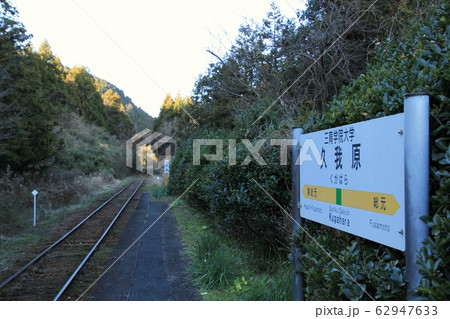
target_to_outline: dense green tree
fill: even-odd
[[[122,140],[129,138],[133,130],[151,125],[151,118],[142,110],[136,107],[129,98],[125,96],[121,90],[109,84],[99,85],[101,81],[90,74],[86,67],[76,66],[71,69],[65,68],[58,57],[54,55],[48,42],[44,41],[37,51],[33,51],[28,42],[30,37],[17,17],[17,10],[6,0],[0,0],[0,170],[9,166],[14,170],[38,169],[52,165],[61,157],[56,157],[56,151],[64,148],[63,134],[57,124],[67,118],[67,113],[76,112],[89,124],[101,127]],[[133,114],[134,125],[129,114]]]
[[[80,114],[90,123],[103,127],[107,127],[107,116],[105,107],[104,107],[101,95],[96,89],[94,77],[89,73],[85,67],[79,66],[75,66],[67,73],[66,80],[69,89],[70,95],[69,103],[72,109]]]
[[[19,114],[13,115],[10,105],[5,104],[3,101],[4,96],[8,93],[8,89],[2,88],[0,92],[0,158],[2,158],[6,155],[8,143],[9,139],[17,135],[15,128],[20,118]],[[0,67],[0,88],[4,82],[8,76],[5,68]]]
[[[124,92],[114,85],[102,79],[96,78],[95,83],[97,90],[102,93],[102,97],[107,91],[111,90],[117,94],[120,98],[120,102],[123,106],[125,111],[128,115],[131,122],[134,128],[134,132],[138,132],[146,128],[152,128],[154,119],[142,109],[134,104],[130,98],[124,94]]]
[[[7,150],[9,144],[8,140],[13,137],[17,136],[17,125],[20,115],[10,104],[10,99],[7,97],[12,93],[9,85],[11,82],[10,70],[16,61],[22,59],[18,53],[26,46],[27,42],[30,37],[21,23],[17,19],[18,14],[16,9],[10,5],[8,1],[4,0],[0,0],[0,161],[0,168],[5,167]]]
[[[252,130],[256,130],[252,123],[258,118],[258,130],[263,132],[275,127],[277,123],[287,123],[286,127],[292,126],[299,117],[305,119],[310,113],[323,113],[327,104],[339,91],[341,87],[348,84],[364,72],[366,64],[375,54],[378,47],[408,34],[408,27],[411,19],[423,19],[422,13],[436,1],[430,0],[425,1],[381,0],[374,2],[369,0],[333,1],[309,0],[305,11],[299,11],[296,19],[285,18],[277,6],[273,4],[265,19],[260,22],[252,21],[241,26],[237,39],[229,51],[222,57],[210,51],[216,62],[211,64],[206,73],[200,76],[195,86],[194,97],[198,111],[192,110],[199,122],[215,127],[230,129],[238,122],[245,123]],[[267,116],[259,118],[262,112],[268,108],[279,120]],[[257,109],[263,100],[266,108]]]
[[[0,0],[0,62],[3,66],[9,61],[7,60],[15,57],[19,51],[24,49],[27,44],[31,36],[27,34],[25,29],[22,23],[18,21],[18,11],[6,0]]]
[[[159,116],[155,120],[153,126],[155,130],[170,136],[178,135],[178,138],[185,138],[192,132],[192,128],[198,125],[191,117],[191,113],[195,114],[196,117],[195,111],[198,110],[194,107],[194,103],[191,97],[187,96],[184,98],[178,93],[174,100],[170,94],[166,95],[161,106]]]
[[[64,67],[62,64],[60,58],[53,54],[50,45],[47,40],[44,40],[37,52],[37,53],[43,60],[49,64],[49,66],[53,67],[55,72],[56,73],[63,79],[65,78],[65,74]]]
[[[125,107],[121,102],[121,98],[117,92],[112,90],[113,89],[109,89],[101,95],[104,103],[108,117],[108,126],[107,128],[110,133],[116,135],[119,139],[123,140],[128,138],[133,128],[133,125],[128,114],[125,111]]]
[[[1,1],[0,28],[0,58],[2,69],[2,80],[0,84],[0,100],[3,126],[5,122],[8,129],[8,139],[4,140],[1,155],[0,168],[5,168],[7,164],[18,169],[23,169],[41,162],[54,154],[56,139],[52,131],[58,113],[64,105],[65,93],[60,71],[57,64],[51,64],[39,54],[32,52],[26,42],[30,37],[21,23],[17,21],[17,11],[6,1]],[[49,46],[46,53],[51,53]]]

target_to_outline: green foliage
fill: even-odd
[[[415,26],[416,34],[409,40],[391,44],[385,49],[380,49],[375,60],[367,68],[367,72],[350,85],[344,88],[340,94],[330,103],[330,111],[323,116],[312,119],[306,127],[307,131],[394,114],[401,112],[403,104],[403,94],[411,92],[426,92],[431,95],[433,107],[432,116],[437,117],[447,109],[449,103],[448,92],[450,77],[450,72],[447,67],[449,56],[449,44],[448,23],[446,16],[447,7],[443,6],[437,10],[433,19],[421,27]]]
[[[66,79],[71,95],[70,103],[71,109],[77,112],[85,118],[89,124],[94,124],[101,127],[107,127],[107,113],[102,100],[101,95],[97,90],[95,86],[95,80],[85,67],[74,66],[67,74]]]
[[[129,115],[126,111],[125,107],[122,103],[122,99],[118,92],[112,89],[107,89],[101,93],[102,102],[106,110],[107,120],[105,128],[112,134],[119,138],[121,140],[126,140],[131,134],[133,130],[134,126]],[[98,79],[94,79],[97,87],[97,91],[99,91],[98,85]]]
[[[61,110],[65,93],[62,89],[63,83],[55,63],[50,64],[45,61],[40,54],[32,53],[27,42],[30,37],[23,26],[17,19],[17,10],[10,5],[8,1],[2,0],[0,7],[0,110],[2,117],[0,121],[0,139],[2,143],[0,147],[0,169],[5,169],[8,164],[17,169],[23,169],[31,165],[39,165],[46,158],[53,155],[55,151],[55,137],[52,133],[52,128],[55,122],[54,116]]]
[[[307,221],[304,226],[305,232],[300,233],[295,242],[303,254],[299,257],[300,269],[304,274],[306,284],[305,295],[308,300],[373,300],[405,300],[405,279],[404,260],[400,253],[371,242],[315,224]],[[315,242],[310,239],[306,232],[314,236]]]
[[[230,278],[229,285],[217,285],[209,290],[207,279],[205,285],[200,281],[200,288],[207,300],[292,300],[292,276],[293,270],[289,262],[277,260],[268,266],[266,261],[258,258],[253,246],[246,245],[233,236],[228,236],[221,231],[203,214],[185,204],[180,204],[174,210],[188,253],[191,257],[192,263],[191,272],[196,271],[196,276],[200,277],[205,275],[205,280],[208,276],[198,268],[211,253],[220,249],[227,251],[227,256],[231,261],[226,261],[235,271],[235,276]]]
[[[125,158],[125,149],[114,136],[111,136],[105,129],[84,123],[81,117],[73,113],[65,115],[61,118],[61,124],[55,127],[54,131],[57,135],[60,141],[58,151],[55,157],[55,165],[63,168],[69,171],[76,172],[83,174],[91,174],[99,171],[106,170],[118,178],[128,174],[128,169],[124,168]]]
[[[432,105],[430,120],[431,160],[430,174],[431,178],[431,217],[424,219],[431,230],[431,234],[418,254],[420,270],[424,278],[417,291],[421,298],[429,300],[447,300],[450,294],[449,283],[449,212],[448,208],[449,172],[449,100],[450,75],[448,67],[449,56],[449,47],[448,4],[434,8],[426,23],[414,26],[415,33],[407,40],[397,43],[392,43],[385,49],[379,51],[376,59],[369,65],[365,74],[341,92],[330,104],[330,110],[322,116],[312,118],[305,129],[312,131],[359,121],[398,113],[402,111],[403,95],[408,92],[426,92],[430,94]],[[374,249],[374,245],[358,238],[354,238],[355,243],[350,250],[342,249],[349,239],[342,241],[337,239],[333,231],[321,226],[313,227],[308,223],[307,229],[321,244],[327,252],[340,251],[335,257],[358,282],[376,299],[404,299],[404,261],[403,256],[393,253],[389,249],[381,247]],[[315,255],[317,249],[316,245],[308,244],[308,239],[302,235],[304,240],[296,242],[304,253],[302,257],[302,270],[306,275],[308,287],[308,297],[312,299],[337,299],[335,291],[340,291],[340,298],[361,300],[367,298],[359,287],[354,285],[336,265],[329,265],[330,259]],[[317,277],[317,269],[325,269],[326,285],[323,284],[323,276]],[[360,250],[356,249],[354,245],[361,246]],[[373,255],[367,256],[368,250]]]
[[[215,287],[226,288],[232,285],[233,281],[237,275],[237,261],[228,247],[222,244],[220,238],[210,233],[206,233],[199,238],[195,254],[196,258],[193,262],[193,273],[194,277],[201,285],[207,289],[210,289]]]
[[[110,90],[112,94],[117,94],[120,99],[116,105],[119,110],[128,114],[130,120],[134,127],[134,132],[139,132],[146,128],[152,128],[153,122],[153,118],[139,107],[134,104],[130,97],[126,96],[124,92],[113,84],[105,80],[99,78],[95,78],[95,84],[97,89],[102,95],[104,98],[104,94]],[[123,117],[122,121],[126,122],[127,120]],[[104,103],[109,106],[110,103]],[[113,121],[111,125],[115,124]]]
[[[203,261],[209,257],[213,252],[220,248],[221,244],[221,240],[218,236],[208,232],[201,235],[197,242],[195,253],[196,257],[198,261]]]
[[[159,187],[152,190],[151,193],[152,198],[159,198],[164,197],[168,195],[168,187],[166,186],[162,186],[164,187]]]
[[[279,163],[279,155],[275,149],[270,149],[263,155],[268,166],[261,166],[253,161],[247,166],[239,166],[248,154],[243,143],[237,150],[237,165],[230,167],[226,156],[223,161],[214,162],[204,166],[198,188],[199,197],[204,203],[208,203],[207,212],[224,225],[226,229],[235,234],[240,234],[241,238],[269,245],[284,238],[285,215],[278,207],[273,205],[272,199],[265,196],[259,185],[253,181],[254,178],[277,202],[288,203],[289,193],[285,183],[289,178],[284,170],[280,170]]]
[[[431,232],[431,236],[426,239],[422,248],[419,252],[418,257],[420,266],[419,271],[424,274],[424,278],[417,290],[420,296],[424,299],[429,300],[448,300],[450,293],[450,254],[449,250],[450,244],[450,238],[449,234],[450,226],[450,211],[449,207],[450,181],[448,177],[445,180],[445,185],[438,190],[432,202],[435,214],[424,219]]]
[[[278,100],[283,107],[278,109],[278,122],[285,122],[288,127],[293,125],[292,118],[303,117],[311,112],[324,113],[327,104],[339,91],[366,70],[367,61],[376,55],[376,48],[382,45],[387,39],[396,40],[407,32],[412,17],[425,20],[424,10],[439,1],[433,0],[419,1],[392,0],[324,1],[310,0],[306,12],[297,12],[297,19],[286,18],[275,4],[271,4],[271,9],[260,23],[253,21],[241,26],[235,42],[229,51],[221,57],[214,52],[208,51],[216,60],[196,82],[193,99],[196,103],[192,114],[199,123],[215,128],[240,129],[236,124],[245,110],[255,108],[258,103],[266,98],[272,101]],[[252,126],[255,119],[245,124],[246,128]],[[264,125],[259,130],[264,133]]]
[[[183,99],[179,93],[174,100],[170,94],[167,94],[163,101],[158,118],[154,122],[154,130],[169,136],[187,137],[191,132],[192,126],[197,124],[190,119],[190,114],[193,113],[193,100],[189,97],[184,97]]]
[[[170,171],[168,189],[170,194],[182,194],[187,188],[200,174],[202,169],[202,165],[193,165],[192,148],[192,140],[195,138],[201,138],[205,135],[198,133],[187,140],[177,145],[176,155],[171,164]],[[189,192],[189,198],[195,201],[198,192]],[[208,131],[201,131],[207,135]]]
[[[230,155],[227,151],[222,160],[207,162],[203,154],[215,153],[215,146],[201,147],[201,165],[193,165],[192,150],[192,139],[178,146],[175,159],[172,164],[169,182],[169,193],[179,193],[187,189],[194,180],[201,177],[198,182],[186,196],[190,202],[201,208],[225,229],[232,234],[248,241],[265,245],[271,247],[277,242],[286,242],[289,231],[286,225],[286,216],[278,207],[273,205],[273,201],[265,195],[260,186],[264,188],[277,201],[281,203],[288,203],[290,198],[289,181],[289,169],[280,169],[280,159],[279,148],[271,146],[266,142],[260,153],[267,165],[258,165],[254,160],[247,165],[242,165],[246,157],[251,156],[244,144],[238,139],[236,145],[236,165],[230,165],[229,160]],[[197,136],[212,138],[222,138],[224,151],[228,149],[228,139],[232,139],[234,135],[230,135],[223,131],[212,131],[213,136],[207,135],[209,130],[203,130],[204,134],[199,133],[193,139]]]
[[[169,193],[182,193],[196,178],[200,178],[186,197],[216,222],[219,227],[250,243],[276,244],[277,250],[288,241],[290,230],[279,207],[260,189],[255,180],[282,206],[290,211],[290,167],[280,167],[277,149],[264,147],[259,151],[268,165],[240,165],[248,153],[239,139],[248,138],[253,144],[262,138],[289,137],[291,127],[300,125],[307,131],[314,131],[402,112],[404,93],[425,92],[430,94],[432,106],[430,120],[431,165],[431,217],[425,220],[432,231],[418,257],[424,279],[417,291],[423,299],[447,300],[449,295],[449,231],[448,226],[449,162],[449,91],[450,85],[448,4],[444,1],[379,1],[372,7],[370,1],[320,1],[310,0],[307,11],[299,14],[301,24],[283,17],[274,5],[261,24],[244,25],[234,46],[223,58],[211,53],[218,59],[196,83],[194,102],[188,109],[202,125],[200,129],[190,128],[188,138],[178,144],[176,157],[172,164],[169,186]],[[404,257],[401,253],[359,238],[308,222],[305,228],[347,271],[340,268],[304,234],[299,234],[296,243],[304,254],[300,258],[307,285],[307,298],[315,300],[371,300],[400,300],[405,298]],[[207,162],[202,154],[215,154],[214,147],[202,147],[201,165],[193,166],[192,142],[194,138],[224,139],[224,160]],[[228,139],[237,139],[237,165],[229,166]],[[189,120],[174,113],[170,117],[188,125]],[[351,30],[340,36],[353,21]],[[243,286],[244,280],[238,280],[235,286]],[[160,117],[159,128],[167,122]],[[328,49],[333,38],[338,40]],[[246,279],[246,288],[252,280]]]
[[[29,40],[31,36],[27,34],[27,33],[22,23],[17,20],[18,13],[16,9],[6,0],[0,0],[0,61],[2,61],[2,64],[7,63],[10,58],[15,58],[18,51],[23,49],[27,45]]]
[[[33,51],[28,42],[30,37],[22,24],[18,21],[16,9],[10,5],[9,1],[1,0],[0,7],[0,171],[9,166],[14,170],[47,169],[54,164],[61,143],[61,137],[55,135],[55,129],[65,115],[75,112],[81,115],[86,122],[103,128],[121,140],[129,138],[134,130],[151,125],[149,115],[135,106],[130,99],[124,96],[123,92],[107,82],[97,85],[99,81],[84,67],[76,66],[69,70],[62,65],[60,60],[52,52],[48,42],[44,41],[37,52]],[[74,162],[86,161],[83,172],[88,172],[108,165],[108,159],[102,155],[97,155],[97,149],[93,149],[91,155],[89,151],[73,152]]]
[[[0,89],[6,93],[1,97],[1,102],[8,107],[5,117],[10,118],[19,117],[11,129],[13,133],[11,138],[7,140],[7,149],[1,162],[0,168],[4,169],[9,163],[13,169],[24,169],[32,165],[38,165],[41,161],[55,154],[56,144],[56,138],[52,132],[58,115],[64,107],[64,99],[68,96],[56,65],[48,63],[37,54],[26,51],[24,55],[20,55],[14,63],[8,66],[9,71]]]
[[[235,288],[240,295],[241,300],[256,301],[285,301],[292,300],[292,280],[293,268],[289,265],[283,264],[274,269],[270,275],[264,274],[257,277],[250,277],[247,281],[244,276],[239,280],[235,280]]]

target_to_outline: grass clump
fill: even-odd
[[[230,287],[238,274],[237,265],[237,259],[228,247],[221,243],[221,238],[211,233],[204,233],[199,239],[197,243],[195,257],[192,267],[193,271],[193,275],[197,282],[199,282],[201,286],[208,290],[212,288],[217,287],[224,289]]]
[[[289,260],[282,254],[275,256],[268,257],[253,246],[251,247],[229,236],[218,229],[211,219],[191,207],[180,199],[176,205],[172,205],[187,252],[191,259],[190,273],[192,278],[198,285],[204,300],[218,300],[222,301],[229,300],[275,300],[292,300],[292,278],[293,270]],[[173,202],[177,198],[170,196],[161,199]]]
[[[281,301],[292,300],[293,267],[289,264],[284,263],[276,266],[269,275],[265,274],[257,277],[250,277],[247,282],[243,276],[241,282],[235,283],[235,289],[238,290],[241,300],[246,300],[250,301],[254,300],[263,301]]]
[[[152,189],[151,194],[152,198],[159,198],[164,197],[168,195],[168,190],[167,186],[162,186],[164,187],[156,187]]]

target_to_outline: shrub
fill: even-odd
[[[431,99],[430,133],[431,147],[430,179],[431,183],[431,215],[425,220],[432,231],[418,255],[420,270],[424,277],[417,291],[421,298],[429,300],[448,300],[450,295],[449,248],[449,211],[448,207],[450,150],[449,145],[450,120],[449,105],[450,72],[448,67],[450,31],[448,24],[448,11],[450,6],[446,4],[432,9],[429,20],[423,25],[413,27],[411,38],[399,43],[391,43],[386,49],[378,51],[378,57],[367,67],[367,72],[346,88],[330,103],[328,112],[322,116],[311,118],[305,130],[313,131],[402,112],[403,95],[408,92],[429,92]],[[401,253],[356,237],[331,230],[326,227],[307,222],[305,228],[329,252],[334,252],[334,258],[376,299],[405,299],[404,287],[406,280],[404,273],[404,258]],[[302,239],[295,242],[304,254],[300,257],[303,272],[307,283],[307,298],[312,299],[347,299],[360,300],[368,297],[343,271],[318,252],[317,245],[311,245],[304,234],[299,234]],[[349,241],[354,241],[353,246],[347,247]]]
[[[392,42],[377,51],[376,57],[367,67],[367,72],[342,90],[328,105],[325,114],[311,116],[304,126],[305,131],[314,131],[402,112],[404,94],[411,92],[429,92],[432,104],[430,120],[431,160],[431,216],[425,220],[430,228],[431,233],[419,255],[419,261],[424,279],[417,291],[424,299],[445,300],[449,298],[449,221],[448,196],[450,187],[449,176],[450,151],[449,144],[450,122],[449,103],[450,71],[448,67],[450,39],[448,20],[449,4],[430,7],[423,24],[412,23],[407,38],[400,42]],[[282,207],[290,208],[291,167],[279,167],[278,162],[278,153],[276,149],[263,147],[260,152],[269,165],[260,166],[253,162],[246,166],[239,165],[249,153],[241,144],[237,146],[237,166],[229,166],[227,155],[223,160],[207,162],[203,159],[200,166],[192,166],[192,138],[250,138],[254,144],[262,131],[269,135],[276,131],[283,131],[285,125],[276,121],[276,104],[260,123],[263,129],[252,127],[245,131],[237,125],[233,132],[199,129],[188,142],[181,143],[171,168],[169,192],[181,193],[196,179],[201,178],[187,195],[188,200],[214,219],[218,225],[238,238],[280,247],[288,241],[290,230],[283,214],[277,206],[253,180],[257,181]],[[306,298],[317,300],[334,299],[370,300],[364,289],[375,299],[397,300],[405,298],[404,257],[402,253],[348,234],[342,233],[311,222],[305,222],[305,229],[346,268],[347,273],[338,267],[314,244],[303,234],[298,234],[296,244],[303,253],[300,261],[307,285]],[[248,121],[267,102],[262,99],[256,107],[244,113],[242,119]],[[216,153],[212,147],[205,147],[204,153]],[[303,117],[296,119],[296,124],[306,122]],[[362,286],[355,285],[353,278]]]
[[[180,193],[189,187],[194,180],[201,177],[194,187],[186,196],[191,203],[200,208],[220,225],[222,229],[234,235],[247,241],[271,246],[275,243],[286,243],[290,230],[285,215],[264,192],[260,186],[270,193],[277,202],[286,204],[290,200],[290,172],[287,166],[280,166],[280,157],[278,148],[270,146],[268,140],[259,152],[268,165],[260,165],[253,160],[247,165],[240,165],[247,156],[251,156],[244,144],[237,138],[236,151],[236,165],[229,165],[229,155],[226,151],[222,160],[207,162],[202,154],[216,153],[214,147],[201,147],[202,153],[200,165],[193,165],[192,152],[192,139],[178,147],[175,159],[172,164],[169,185],[169,191],[173,193]],[[228,140],[236,137],[229,134],[216,132],[214,136],[201,136],[201,138],[222,138],[224,151],[228,149]]]
[[[152,197],[155,198],[160,198],[168,195],[168,190],[167,186],[162,186],[164,187],[159,187],[152,190],[151,193]]]
[[[60,146],[55,161],[57,165],[66,170],[77,171],[82,174],[89,174],[104,170],[108,170],[116,177],[122,177],[129,174],[129,170],[125,166],[125,146],[112,136],[104,129],[96,126],[87,124],[83,121],[82,117],[73,113],[61,115],[61,125],[56,127],[54,131],[60,140]]]

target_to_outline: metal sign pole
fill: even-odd
[[[407,300],[415,300],[416,296],[413,290],[419,286],[422,278],[419,272],[419,266],[417,263],[417,252],[422,247],[422,243],[428,236],[428,226],[419,218],[428,215],[429,211],[429,95],[422,93],[405,94],[404,101],[405,125],[404,139],[405,145],[405,185],[406,233],[406,274],[408,282],[407,289]]]
[[[302,222],[300,216],[300,166],[295,164],[300,153],[300,137],[303,132],[302,128],[294,128],[292,137],[296,142],[292,148],[292,216],[294,220],[293,227],[293,234],[295,235],[298,231]],[[300,264],[298,260],[300,253],[298,248],[297,248],[294,243],[293,248],[294,268],[293,283],[293,301],[304,301],[304,285],[302,273],[298,271]]]
[[[36,202],[37,198],[36,197],[38,193],[38,191],[33,189],[32,194],[34,197],[34,206],[33,223],[33,227],[36,227],[36,221],[37,217],[36,214],[37,216],[36,210],[37,212],[36,205],[37,207]]]

